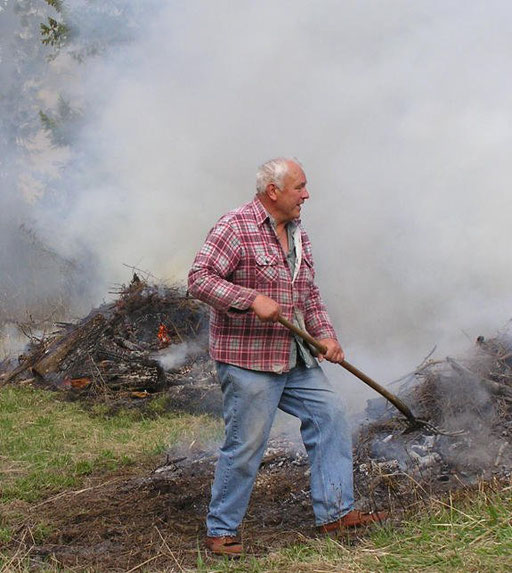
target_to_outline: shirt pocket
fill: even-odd
[[[279,261],[276,254],[265,252],[255,254],[256,272],[257,283],[260,285],[265,285],[271,283],[277,282],[279,278]]]

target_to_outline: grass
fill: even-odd
[[[505,487],[496,485],[493,489],[487,486],[471,492],[466,492],[455,501],[451,498],[446,501],[432,500],[431,504],[419,514],[409,516],[398,526],[377,527],[366,537],[355,545],[347,539],[322,539],[310,540],[272,554],[262,559],[248,557],[235,562],[220,560],[214,564],[205,561],[202,557],[198,559],[197,570],[203,573],[210,572],[240,573],[245,572],[260,573],[292,571],[296,573],[359,572],[415,572],[438,573],[447,572],[504,573],[512,570],[512,486]]]
[[[0,393],[0,503],[19,500],[31,503],[61,490],[79,486],[87,475],[99,472],[109,472],[162,452],[175,443],[196,440],[210,440],[221,434],[221,423],[207,416],[167,415],[144,417],[138,412],[122,411],[113,416],[105,416],[100,408],[92,412],[87,412],[77,403],[70,403],[57,400],[54,394],[30,388],[7,386]]]
[[[400,532],[389,528],[380,531],[372,538],[377,553],[366,560],[368,566],[378,566],[381,571],[512,571],[512,504],[511,487],[489,491],[484,488],[461,500],[456,503],[451,500],[433,502],[429,512],[411,519],[404,524]]]

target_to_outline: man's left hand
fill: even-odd
[[[341,363],[345,359],[345,355],[343,350],[337,340],[331,338],[321,339],[320,338],[319,342],[328,349],[325,354],[319,354],[317,358],[321,362],[324,358],[327,360],[334,363]]]

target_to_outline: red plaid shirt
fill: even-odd
[[[310,241],[299,223],[297,230],[298,249],[295,275],[293,279],[284,253],[270,222],[269,215],[257,197],[253,201],[224,215],[209,233],[203,246],[197,255],[189,274],[188,285],[190,294],[211,306],[210,329],[210,353],[213,359],[253,370],[281,373],[289,370],[290,349],[295,337],[280,323],[261,322],[250,307],[259,292],[275,300],[280,306],[284,317],[293,321],[294,309],[303,316],[306,329],[315,338],[337,338],[314,280],[314,268]]]

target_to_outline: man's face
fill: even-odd
[[[275,208],[278,213],[281,220],[287,222],[300,217],[301,211],[301,207],[305,200],[309,198],[309,194],[306,187],[307,183],[306,177],[301,167],[295,163],[291,162],[289,166],[288,172],[285,176],[281,187],[276,189],[277,198],[275,204]]]

